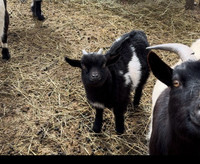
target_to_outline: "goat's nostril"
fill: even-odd
[[[99,73],[97,72],[92,72],[90,76],[90,80],[92,81],[96,81],[101,79],[101,77]]]
[[[92,72],[92,77],[99,77],[99,74],[95,72],[93,74]]]

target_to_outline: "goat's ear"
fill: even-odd
[[[164,62],[152,51],[150,51],[150,53],[148,55],[148,62],[149,66],[151,69],[151,70],[156,78],[157,78],[162,82],[168,86],[171,86],[172,84],[172,77],[173,69]]]
[[[116,62],[117,62],[120,57],[120,54],[119,53],[114,55],[108,54],[105,55],[107,60],[106,65],[108,66],[115,63]]]
[[[70,64],[70,65],[74,67],[78,67],[81,68],[81,64],[80,60],[74,60],[67,57],[65,57],[65,61]]]

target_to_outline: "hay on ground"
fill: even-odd
[[[10,14],[10,24],[8,41],[11,55],[11,59],[8,63],[0,60],[0,155],[37,155],[54,154],[77,155],[144,155],[148,154],[148,148],[145,136],[147,132],[150,120],[151,106],[151,95],[153,86],[155,82],[155,78],[151,75],[144,89],[139,109],[134,109],[130,102],[125,118],[125,126],[126,132],[122,135],[116,135],[114,128],[114,117],[111,110],[105,109],[102,133],[98,134],[93,133],[92,128],[95,112],[87,102],[84,89],[81,81],[79,69],[72,68],[64,62],[64,56],[68,56],[72,58],[80,59],[82,49],[89,51],[96,51],[100,48],[107,50],[114,40],[121,35],[134,29],[139,29],[145,31],[151,45],[155,44],[171,42],[177,42],[189,45],[196,39],[200,38],[199,23],[200,18],[198,9],[185,12],[183,1],[149,1],[134,3],[130,3],[114,1],[80,0],[59,0],[43,1],[43,13],[47,18],[43,23],[39,22],[32,17],[30,10],[30,2],[21,3],[16,0],[8,0],[8,10]],[[156,51],[163,60],[172,65],[178,60],[177,55],[166,52]]]

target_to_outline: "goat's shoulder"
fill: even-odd
[[[166,88],[161,94],[158,98],[154,107],[153,115],[152,130],[149,147],[150,151],[150,154],[154,155],[159,154],[168,154],[168,146],[170,142],[170,138],[171,138],[169,131],[170,131],[169,127],[168,108],[168,104],[170,88]]]
[[[170,88],[166,88],[161,94],[158,98],[155,105],[153,113],[153,129],[152,134],[154,138],[156,136],[159,137],[159,140],[163,140],[164,141],[166,140],[166,136],[168,132],[169,128],[169,124],[168,109],[169,96]],[[155,134],[157,135],[154,136],[154,134]]]

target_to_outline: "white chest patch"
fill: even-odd
[[[92,101],[89,102],[93,107],[98,108],[104,109],[105,108],[104,104],[97,102],[90,102]]]
[[[0,40],[2,36],[4,31],[4,23],[5,19],[4,21],[5,15],[5,8],[4,1],[2,0],[0,0]],[[1,43],[1,39],[0,41]]]
[[[133,47],[131,47],[133,54],[132,58],[128,65],[128,72],[125,74],[124,75],[125,81],[125,85],[127,85],[131,83],[132,81],[132,86],[134,90],[135,86],[136,88],[139,82],[140,82],[141,72],[141,65],[139,60],[137,56],[136,57],[135,48]]]

